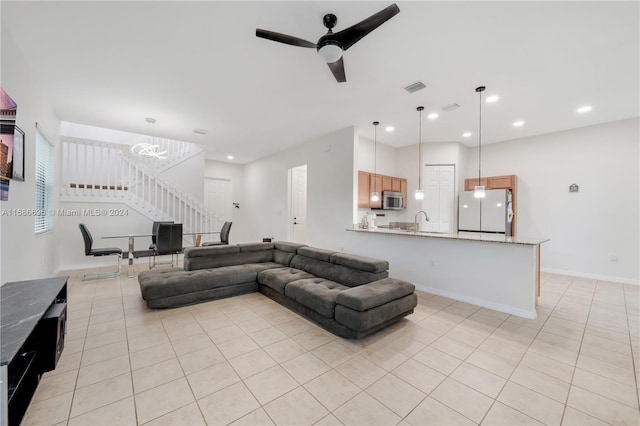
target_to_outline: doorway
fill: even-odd
[[[420,217],[423,221],[420,226],[420,229],[430,232],[451,233],[455,229],[454,224],[455,200],[455,165],[424,165],[425,195],[422,205],[423,209],[428,213],[430,219],[427,223],[421,215]]]
[[[289,169],[289,210],[289,215],[288,240],[298,243],[306,243],[307,206],[307,164]]]
[[[214,178],[205,177],[204,184],[204,205],[206,209],[211,215],[208,225],[206,230],[211,232],[220,231],[225,221],[232,221],[232,183],[230,179]],[[216,240],[216,235],[211,236],[205,236],[205,240]]]

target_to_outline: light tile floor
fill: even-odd
[[[85,271],[72,271],[69,283],[68,328],[64,352],[56,369],[43,377],[22,425],[106,425],[297,424],[301,425],[370,424],[548,424],[553,425],[640,424],[638,385],[640,381],[640,287],[555,275],[544,274],[537,320],[528,320],[421,292],[415,313],[396,324],[359,342],[338,338],[258,293],[171,310],[149,310],[141,299],[137,280],[124,278],[84,282],[79,279]]]

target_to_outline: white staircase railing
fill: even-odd
[[[61,201],[80,202],[123,203],[152,220],[172,220],[183,224],[186,232],[214,232],[219,230],[212,214],[195,198],[158,177],[158,171],[153,169],[130,153],[128,145],[68,137],[61,137],[62,151]],[[181,161],[187,158],[184,152]],[[192,155],[199,153],[191,150]]]

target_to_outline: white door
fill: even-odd
[[[301,243],[306,243],[306,233],[307,177],[307,166],[305,165],[290,169],[290,207],[291,205],[289,223],[290,221],[289,234],[289,239],[294,242]]]
[[[212,216],[206,222],[204,231],[216,232],[220,230],[225,221],[232,221],[232,185],[231,180],[227,179],[213,178],[205,178],[204,187],[204,201],[205,207]],[[219,235],[205,235],[202,240],[209,241],[215,241],[219,240]]]
[[[430,221],[426,222],[423,215],[418,218],[421,222],[420,229],[431,232],[436,232],[449,233],[453,232],[453,218],[455,203],[455,165],[425,165],[424,169],[425,183],[425,197],[422,204],[423,209],[429,216]]]

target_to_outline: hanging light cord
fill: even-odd
[[[418,159],[419,165],[419,173],[418,190],[421,190],[421,170],[422,162],[421,157],[422,135],[422,118],[421,118],[424,107],[420,106],[416,108],[419,112],[419,155]]]
[[[377,175],[377,127],[379,123],[378,121],[374,121],[373,123],[374,127],[374,175],[378,176]],[[375,176],[374,177],[374,192],[377,192],[376,181],[377,180]]]
[[[478,181],[477,185],[481,187],[481,152],[482,146],[481,142],[482,134],[482,92],[486,87],[482,86],[476,89],[476,91],[479,92],[479,149],[479,159],[478,163],[479,167],[478,172]]]

